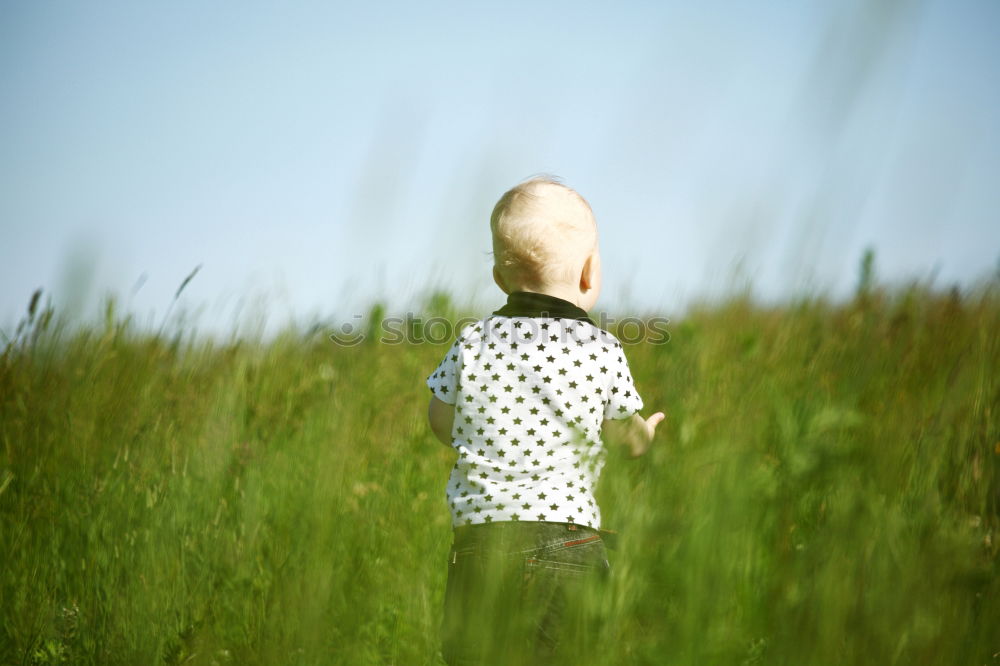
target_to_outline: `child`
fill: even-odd
[[[600,512],[592,494],[605,457],[601,437],[629,445],[633,457],[645,453],[664,414],[658,412],[645,420],[637,414],[644,404],[635,389],[620,341],[593,323],[585,312],[596,303],[602,281],[595,220],[589,205],[578,193],[552,178],[540,177],[519,184],[501,196],[491,215],[495,282],[509,297],[506,305],[488,317],[465,327],[426,383],[432,391],[428,417],[434,434],[459,454],[446,488],[454,529],[443,620],[443,654],[448,664],[511,663],[552,654],[571,608],[567,600],[587,580],[606,572],[608,565],[600,533]]]

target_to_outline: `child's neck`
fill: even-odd
[[[583,297],[579,290],[567,285],[547,285],[539,287],[531,288],[526,287],[518,289],[518,291],[525,291],[544,294],[565,300],[579,307],[581,306],[581,301]]]

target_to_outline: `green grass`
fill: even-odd
[[[336,346],[323,335],[289,331],[269,342],[222,343],[141,333],[110,310],[104,324],[78,330],[59,324],[49,311],[33,312],[0,360],[0,664],[434,664],[451,528],[442,492],[453,456],[431,436],[424,417],[429,393],[423,383],[446,349],[442,344]],[[625,347],[646,406],[669,414],[652,452],[638,462],[611,455],[599,491],[606,525],[622,532],[596,643],[577,664],[997,664],[1000,651],[1000,298],[994,285],[963,297],[916,288],[889,294],[873,289],[846,306],[814,300],[769,309],[740,298],[695,310],[670,326],[670,342]]]

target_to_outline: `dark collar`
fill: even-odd
[[[566,300],[546,294],[523,291],[517,291],[509,294],[507,302],[503,307],[492,314],[505,317],[546,317],[572,319],[587,322],[595,326],[585,310]]]

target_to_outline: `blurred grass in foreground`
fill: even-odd
[[[423,382],[446,348],[429,344],[335,346],[324,334],[290,331],[267,343],[187,341],[138,332],[110,308],[104,325],[73,331],[36,306],[0,360],[0,664],[434,664],[450,528],[442,492],[453,454],[433,441],[424,419],[428,393]],[[623,533],[619,549],[612,552],[613,582],[599,602],[605,624],[575,664],[994,664],[1000,651],[1000,519],[1000,298],[994,285],[964,296],[914,288],[888,294],[868,285],[852,303],[837,306],[816,300],[767,309],[740,298],[694,311],[670,327],[670,343],[625,348],[647,407],[669,414],[653,452],[637,462],[611,454],[600,490],[606,525]],[[434,315],[447,308],[448,298],[437,295]]]

